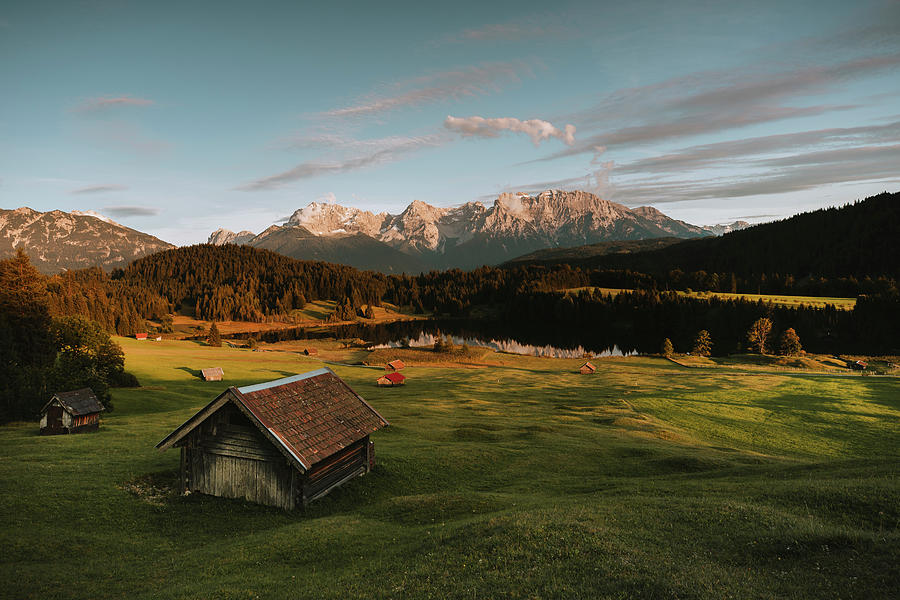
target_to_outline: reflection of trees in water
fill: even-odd
[[[618,356],[626,355],[615,345],[600,352],[591,352],[581,345],[571,348],[561,348],[549,345],[542,345],[538,346],[507,339],[485,339],[481,337],[463,337],[455,335],[441,333],[442,336],[449,335],[455,345],[467,344],[468,345],[489,348],[500,351],[526,355],[557,358],[580,358],[586,355],[593,357]],[[433,347],[438,338],[436,334],[423,333],[415,338],[407,338],[395,339],[383,344],[376,344],[373,348],[394,348],[403,346],[407,340],[410,347]],[[633,352],[627,354],[637,354]]]
[[[455,343],[468,343],[472,345],[489,345],[501,350],[531,354],[548,347],[548,355],[580,356],[585,353],[597,355],[616,349],[625,354],[636,352],[653,352],[659,344],[658,340],[637,343],[629,338],[626,331],[619,335],[613,329],[586,331],[570,327],[568,331],[556,325],[549,324],[463,319],[431,319],[433,320],[399,321],[390,323],[341,325],[328,328],[294,328],[270,331],[260,334],[260,339],[270,343],[279,341],[329,338],[346,339],[359,338],[374,345],[397,344],[406,339],[415,340],[430,339],[432,344],[437,333],[453,336]]]

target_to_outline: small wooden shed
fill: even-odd
[[[213,368],[209,368],[201,369],[202,378],[206,381],[222,381],[224,374],[222,367],[215,367]]]
[[[307,356],[311,356],[316,355],[318,354],[318,350],[312,347],[308,347],[303,350],[303,354]]]
[[[397,359],[390,362],[386,365],[385,369],[389,371],[397,371],[402,370],[406,365],[401,359]]]
[[[369,435],[390,424],[330,369],[324,368],[303,374],[240,388],[230,387],[158,444],[157,449],[181,447],[181,488],[183,493],[195,492],[250,501],[286,509],[302,506],[325,495],[338,486],[370,471],[374,464],[374,447]]]
[[[586,375],[587,374],[594,374],[597,368],[590,362],[585,362],[579,369],[580,374]]]
[[[376,384],[380,386],[396,386],[403,385],[406,378],[403,374],[396,372],[392,372],[382,376],[376,380]]]
[[[89,387],[77,390],[57,393],[44,405],[41,411],[40,430],[41,435],[49,435],[95,431],[99,428],[99,413],[106,410]]]
[[[145,333],[136,333],[135,335],[135,339],[140,340],[147,340],[149,334]]]

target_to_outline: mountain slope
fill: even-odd
[[[765,273],[788,273],[798,278],[808,275],[848,277],[881,276],[900,276],[900,193],[883,193],[852,204],[804,213],[779,221],[762,224],[726,234],[720,237],[683,241],[665,248],[628,254],[610,254],[574,260],[573,265],[602,268],[631,269],[649,273],[663,273],[677,268],[685,271],[730,272],[747,275]],[[522,262],[542,262],[537,259]]]
[[[0,210],[0,258],[11,256],[19,246],[28,254],[33,264],[43,273],[50,274],[62,271],[97,266],[107,270],[124,266],[137,258],[175,247],[150,235],[129,228],[94,214],[73,212],[67,213],[57,210],[42,213],[25,207],[12,210]]]
[[[375,270],[387,273],[416,273],[427,270],[426,265],[413,256],[403,253],[387,244],[360,233],[325,236],[318,236],[303,227],[290,225],[271,227],[258,235],[246,239],[246,231],[236,235],[226,230],[217,230],[210,238],[209,243],[216,245],[235,244],[270,250],[289,257],[301,260],[321,261],[347,265],[364,270]]]

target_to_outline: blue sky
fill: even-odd
[[[899,2],[595,2],[548,4],[523,2],[391,3],[180,3],[99,0],[78,2],[5,2],[0,12],[0,208],[93,210],[177,244],[203,241],[216,227],[259,231],[313,200],[328,200],[371,210],[398,212],[415,198],[441,207],[494,198],[501,191],[539,191],[546,188],[584,189],[629,206],[652,205],[675,217],[702,225],[741,219],[757,222],[900,188],[900,12]]]

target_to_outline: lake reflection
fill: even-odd
[[[517,354],[543,357],[560,358],[579,358],[587,356],[592,358],[633,356],[639,354],[635,352],[623,352],[616,344],[598,353],[590,353],[582,346],[571,348],[561,348],[548,345],[539,346],[521,343],[514,340],[505,340],[493,339],[489,341],[472,337],[449,336],[455,345],[466,344],[470,346],[484,347],[499,351]],[[436,335],[423,332],[418,338],[408,340],[408,346],[413,347],[430,347],[434,345],[437,339]],[[396,348],[404,345],[406,338],[372,346],[373,349],[386,348]]]

